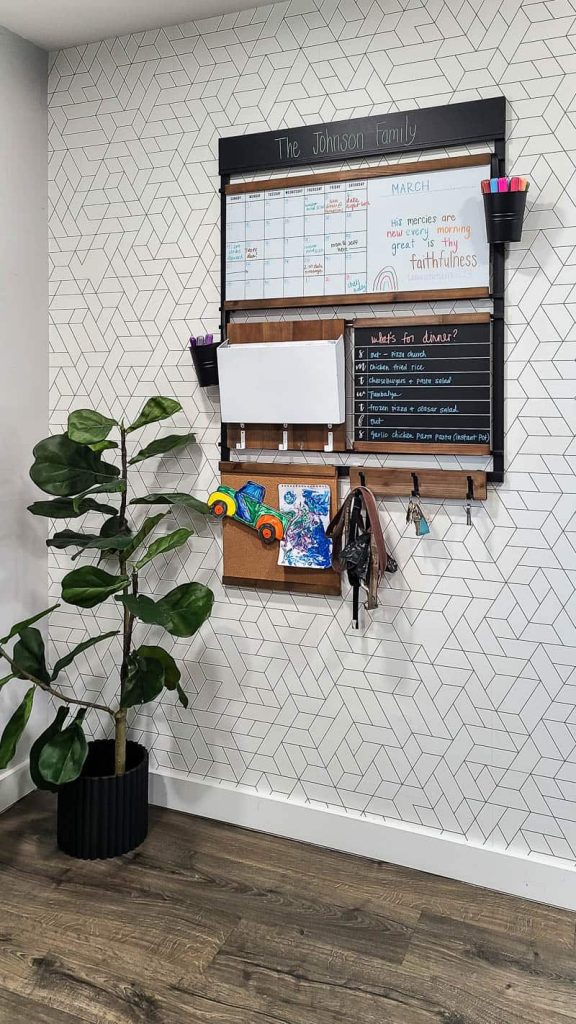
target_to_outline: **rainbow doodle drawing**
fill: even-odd
[[[377,293],[394,292],[398,291],[398,280],[396,272],[393,267],[389,266],[381,269],[375,277],[373,291]]]
[[[330,568],[332,561],[332,543],[326,536],[326,531],[330,518],[330,487],[326,484],[304,485],[289,485],[280,484],[279,489],[279,505],[282,513],[295,512],[296,514],[288,526],[285,536],[280,545],[278,564],[291,567],[321,569]]]

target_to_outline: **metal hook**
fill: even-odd
[[[366,482],[365,475],[363,471],[359,471],[359,476],[360,486],[365,487],[366,487]]]
[[[411,474],[413,484],[412,497],[418,498],[420,497],[418,476],[414,471]]]
[[[471,507],[471,503],[474,498],[474,484],[473,479],[469,474],[467,477],[467,489],[465,510],[466,512],[466,522],[467,526],[472,526]]]

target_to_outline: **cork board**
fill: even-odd
[[[223,584],[229,585],[332,596],[339,596],[341,592],[341,575],[334,570],[300,569],[278,565],[278,543],[267,545],[262,542],[256,531],[232,519],[225,518],[223,522]],[[331,517],[337,509],[337,473],[335,467],[253,462],[222,462],[220,466],[222,483],[237,490],[249,480],[263,485],[266,489],[266,502],[273,507],[278,507],[278,484],[329,483],[331,491]]]

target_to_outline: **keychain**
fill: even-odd
[[[430,532],[429,525],[423,513],[419,500],[420,497],[418,475],[414,472],[411,473],[413,484],[413,488],[407,509],[406,520],[407,523],[413,522],[415,527],[416,536],[424,536]]]
[[[420,504],[411,497],[407,508],[406,519],[406,523],[413,523],[415,527],[416,536],[424,536],[430,532],[430,527],[422,511]]]
[[[469,475],[467,478],[467,482],[466,505],[464,506],[466,514],[466,524],[469,528],[472,524],[472,507],[471,503],[474,497],[474,487],[473,478]]]
[[[472,509],[470,500],[467,497],[467,501],[465,506],[466,518],[466,525],[471,527],[472,523],[471,509]]]

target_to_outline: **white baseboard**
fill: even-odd
[[[35,788],[30,776],[28,760],[20,764],[10,768],[0,773],[0,814],[29,793]]]
[[[342,812],[301,805],[275,797],[261,796],[221,784],[194,780],[164,770],[151,773],[150,798],[153,804],[312,844],[424,871],[516,896],[571,910],[576,910],[576,870],[572,865],[550,859],[523,856],[478,846],[457,837],[439,835],[401,823],[382,823]]]

